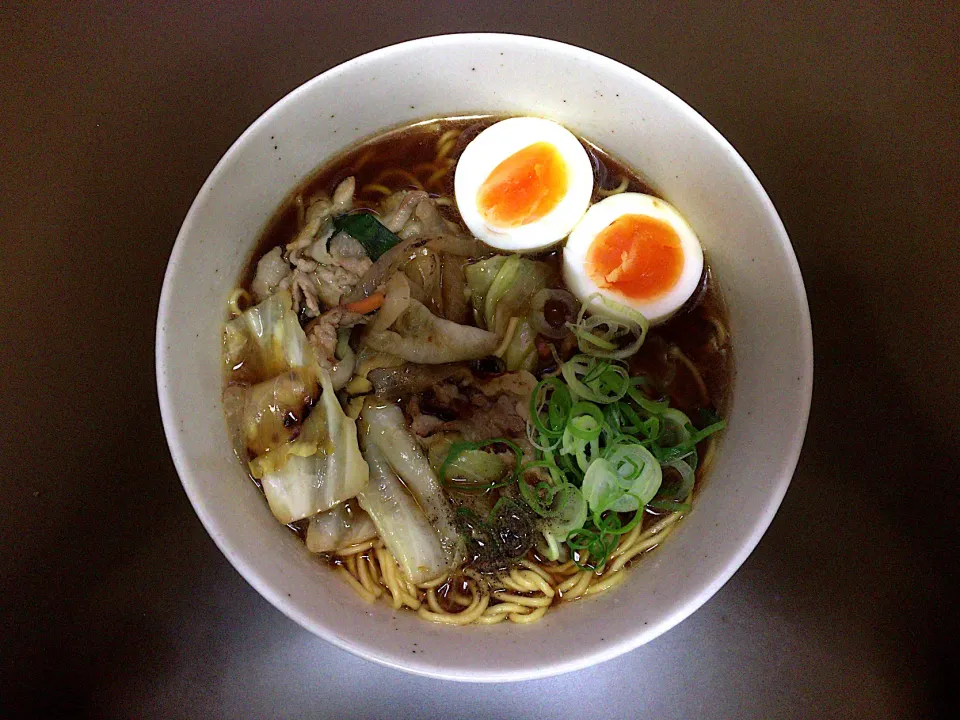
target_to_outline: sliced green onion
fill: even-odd
[[[619,536],[607,533],[586,526],[571,533],[567,539],[567,544],[575,554],[574,561],[579,568],[597,571],[602,569],[619,541]]]
[[[687,428],[690,433],[688,440],[688,442],[694,445],[698,444],[711,435],[726,428],[726,421],[721,420],[698,431],[694,429],[692,425]]]
[[[644,498],[653,497],[660,484],[660,476],[659,463],[649,450],[632,437],[631,441],[624,440],[616,444],[607,450],[604,457],[615,466],[618,476],[629,482],[629,486],[622,482],[621,486],[630,488],[631,492],[641,499],[641,505],[646,503]],[[649,488],[650,484],[656,486],[651,492]],[[628,510],[618,510],[623,512]]]
[[[583,484],[583,491],[592,512],[601,513],[611,510],[618,512],[632,512],[642,509],[656,494],[662,482],[662,472],[660,464],[651,452],[640,443],[617,443],[605,453],[604,457],[593,461],[585,473]]]
[[[574,437],[585,442],[590,442],[599,437],[605,420],[602,410],[596,405],[589,402],[579,401],[572,406],[569,419],[566,427]]]
[[[695,483],[695,472],[689,464],[682,460],[672,460],[663,465],[676,470],[676,479],[670,478],[662,484],[655,498],[648,503],[651,508],[663,510],[674,510],[678,504],[684,504],[691,494]]]
[[[643,515],[643,511],[638,509],[627,523],[623,523],[618,513],[614,511],[609,511],[602,514],[595,513],[592,518],[594,525],[603,533],[617,536],[622,535],[630,531],[642,521]]]
[[[627,392],[630,398],[646,412],[654,415],[662,413],[669,408],[669,402],[665,401],[655,401],[651,399],[645,394],[644,389],[649,385],[649,381],[643,376],[630,377],[630,384]]]
[[[625,308],[617,308],[622,321],[590,316],[582,309],[575,324],[568,325],[577,337],[580,353],[559,364],[561,374],[538,382],[531,398],[527,434],[537,453],[537,460],[523,466],[523,471],[541,469],[540,482],[532,483],[523,478],[519,481],[520,498],[546,522],[539,551],[552,560],[558,559],[564,538],[578,567],[595,570],[603,568],[623,535],[640,526],[646,509],[673,512],[689,512],[699,459],[696,445],[726,425],[713,411],[697,411],[699,431],[687,416],[662,397],[652,378],[643,374],[631,377],[622,359],[639,349],[647,330],[646,318]]]
[[[543,546],[538,545],[538,551],[546,557],[549,561],[554,562],[558,560],[560,556],[560,551],[559,542],[549,531],[545,531],[542,533],[545,543]]]
[[[571,392],[576,396],[595,403],[606,404],[616,401],[625,396],[629,387],[629,376],[626,369],[620,364],[608,361],[598,360],[587,355],[576,355],[561,366],[561,373]]]
[[[555,540],[562,542],[566,540],[570,533],[582,527],[587,519],[587,505],[580,490],[568,483],[559,488],[554,503],[557,515],[548,522],[544,530],[545,533],[549,533]]]
[[[555,518],[559,513],[553,507],[555,497],[562,487],[568,484],[563,477],[563,473],[552,463],[548,461],[534,461],[523,466],[520,473],[521,478],[518,482],[518,487],[521,495],[530,507],[540,516],[546,518]],[[533,486],[524,479],[527,472],[537,468],[544,468],[550,473],[551,482],[542,481]]]
[[[596,513],[601,513],[611,508],[623,495],[624,491],[619,484],[619,480],[614,465],[606,459],[599,458],[590,464],[584,476],[582,490],[590,510]]]
[[[591,332],[586,331],[582,326],[576,325],[572,325],[574,332],[578,339],[578,346],[582,352],[593,354],[590,349],[599,348],[602,350],[615,350],[618,345],[606,339]],[[584,344],[588,345],[585,349]],[[591,348],[588,346],[595,346]]]
[[[652,509],[669,512],[688,512],[692,506],[689,500],[691,498],[695,482],[695,467],[683,460],[675,460],[664,463],[664,467],[673,468],[677,474],[664,482],[656,497],[647,506]],[[695,453],[692,459],[696,460]]]
[[[560,378],[552,377],[540,381],[531,395],[530,408],[530,418],[533,425],[539,433],[548,437],[559,437],[565,428],[573,403],[570,391]]]
[[[674,446],[664,448],[660,446],[653,450],[662,464],[679,459],[686,459],[696,455],[696,445],[714,433],[726,428],[726,421],[720,421],[698,431],[693,428],[692,424],[687,423],[684,429],[684,441]]]
[[[626,306],[607,299],[599,293],[594,293],[585,300],[575,322],[567,325],[577,338],[579,351],[600,358],[621,359],[632,356],[642,346],[649,328],[649,322],[642,314]],[[617,317],[612,317],[602,314],[592,314],[586,318],[587,307],[596,298]]]
[[[664,423],[664,427],[659,439],[661,445],[673,447],[688,446],[692,433],[690,429],[692,426],[689,417],[677,409],[671,408],[667,408],[660,413],[660,417]],[[672,435],[668,434],[672,431]]]

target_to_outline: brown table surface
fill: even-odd
[[[0,227],[2,231],[2,515],[0,716],[185,717],[619,717],[704,718],[954,717],[950,691],[957,678],[957,544],[960,449],[960,219],[960,4],[942,3],[484,2],[255,3],[251,2],[17,3],[0,4]],[[541,35],[588,47],[634,66],[682,96],[729,138],[756,172],[784,218],[804,274],[815,324],[816,395],[802,459],[782,509],[757,550],[717,596],[683,624],[639,650],[583,672],[517,685],[458,685],[409,676],[355,658],[311,636],[268,604],[234,571],[204,532],[182,490],[167,451],[156,402],[153,354],[154,322],[163,271],[181,221],[207,173],[245,127],[284,94],[325,69],[370,49],[423,35],[480,29]]]

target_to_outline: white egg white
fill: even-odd
[[[696,234],[679,212],[669,203],[653,196],[637,193],[620,193],[592,205],[570,234],[563,252],[563,275],[568,288],[583,302],[596,293],[614,302],[640,312],[652,323],[663,322],[679,309],[691,296],[699,285],[703,269],[703,251]],[[607,288],[599,288],[586,271],[586,260],[588,252],[596,236],[623,215],[640,215],[652,217],[670,225],[678,236],[683,257],[682,270],[675,284],[662,295],[647,301],[636,301]],[[590,303],[589,309],[600,314],[625,317],[614,308],[595,297]]]
[[[541,250],[564,239],[581,218],[589,205],[593,188],[593,171],[589,157],[577,138],[563,126],[543,118],[517,117],[498,122],[483,131],[469,143],[458,160],[454,184],[456,202],[461,216],[472,233],[490,246],[502,250],[521,253]],[[566,164],[568,184],[567,192],[555,207],[542,218],[518,227],[499,227],[486,222],[477,204],[478,192],[493,170],[502,162],[524,148],[539,142],[546,142],[554,146]]]

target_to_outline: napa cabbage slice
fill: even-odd
[[[326,511],[311,517],[306,534],[306,547],[313,552],[332,552],[341,550],[376,537],[377,529],[368,513],[362,510],[355,499],[341,503]]]
[[[357,495],[367,484],[369,473],[367,465],[360,451],[355,421],[345,415],[335,394],[329,374],[326,370],[319,370],[322,396],[304,423],[300,434],[295,440],[265,456],[256,458],[250,464],[252,474],[260,479],[271,511],[282,523],[289,523],[328,510],[338,504]]]

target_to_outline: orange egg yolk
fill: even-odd
[[[555,146],[547,142],[537,142],[515,153],[500,163],[490,174],[479,189],[477,198],[478,208],[485,221],[492,225],[502,227],[517,227],[537,221],[552,211],[566,194],[568,186],[567,168],[563,158]]]
[[[598,287],[610,290],[631,300],[644,301],[653,300],[670,290],[676,283],[682,271],[684,259],[679,236],[667,222],[643,215],[623,215],[609,225],[596,236],[587,253],[586,272]]]

